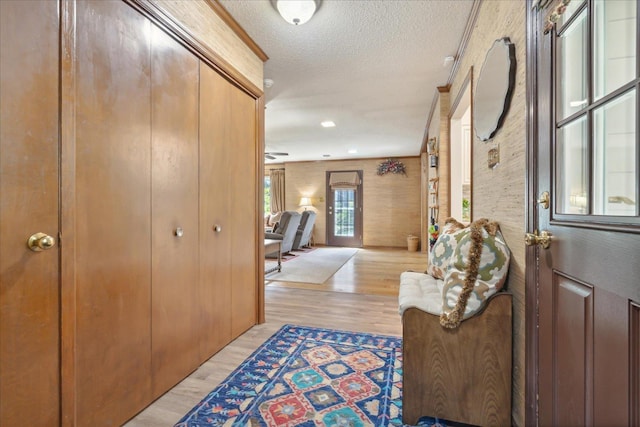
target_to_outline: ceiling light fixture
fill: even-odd
[[[321,126],[327,128],[331,127],[335,127],[337,125],[332,121],[323,121],[322,123],[321,121]]]
[[[357,149],[349,149],[348,152],[348,154],[357,154],[358,150],[357,152]]]
[[[318,5],[316,0],[275,0],[276,8],[282,17],[289,23],[293,25],[301,25],[309,21],[316,11]]]

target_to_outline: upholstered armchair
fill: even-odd
[[[271,239],[282,240],[281,251],[282,254],[288,253],[292,250],[297,231],[301,220],[301,214],[294,211],[284,211],[274,231],[265,233],[265,239]]]
[[[297,230],[295,238],[293,244],[293,249],[299,249],[309,245],[310,240],[312,233],[317,213],[313,211],[305,210],[302,214],[300,224]]]
[[[274,213],[269,213],[265,214],[265,222],[264,226],[265,228],[265,232],[272,232],[275,226],[280,220],[282,213],[283,212],[278,212]]]

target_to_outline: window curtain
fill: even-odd
[[[332,190],[337,189],[356,189],[360,183],[360,180],[358,172],[331,172],[329,182],[329,184]]]
[[[272,213],[281,212],[285,210],[285,170],[274,170],[276,169],[270,171],[270,181],[271,203],[270,208]]]

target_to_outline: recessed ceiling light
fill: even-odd
[[[357,149],[349,149],[348,152],[350,154],[356,154],[358,152]]]
[[[337,125],[332,121],[323,121],[322,123],[321,121],[321,126],[327,128],[331,127],[335,127]]]
[[[321,156],[327,158],[331,156],[330,154],[324,154]]]

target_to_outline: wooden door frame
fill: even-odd
[[[525,232],[531,233],[538,227],[537,220],[538,166],[537,150],[538,146],[538,126],[539,122],[538,105],[538,69],[537,53],[539,46],[536,32],[538,27],[537,20],[539,15],[532,6],[534,0],[526,0],[526,67],[527,71],[526,82],[526,160],[527,169],[525,181]],[[538,283],[537,252],[536,247],[527,247],[525,258],[525,404],[525,425],[537,425],[538,404],[537,400],[538,390],[538,320],[537,316],[538,308]]]
[[[451,143],[452,127],[451,123],[454,115],[459,107],[463,97],[468,90],[469,94],[470,126],[470,143],[469,150],[471,183],[470,184],[470,200],[469,223],[473,222],[473,162],[474,158],[473,153],[473,141],[475,140],[474,115],[473,107],[474,103],[473,84],[473,73],[474,69],[471,65],[464,80],[461,84],[460,88],[454,100],[451,104],[447,119],[447,126],[449,138],[449,153],[451,153]],[[451,180],[453,167],[452,166],[453,156],[449,155],[449,164],[447,174],[449,186],[448,208],[450,217],[452,208],[451,201]],[[460,216],[459,220],[462,221],[462,216]]]

